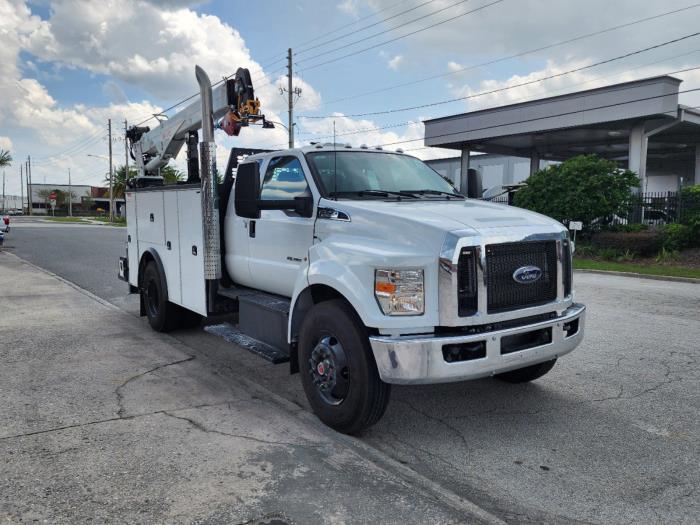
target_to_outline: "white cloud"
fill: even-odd
[[[504,80],[489,79],[453,87],[452,91],[455,97],[471,97],[464,100],[467,110],[473,110],[505,105],[544,97],[585,90],[603,86],[667,73],[670,69],[662,63],[649,66],[633,67],[623,70],[598,72],[591,69],[566,74],[562,73],[580,68],[589,62],[577,62],[573,60],[560,64],[549,61],[544,68],[522,75],[513,75]],[[700,69],[689,72],[673,75],[685,81],[686,85],[682,84],[680,90],[696,87],[700,84]],[[700,95],[694,93],[680,94],[680,102],[687,104],[700,103]],[[686,66],[680,64],[673,69],[682,69],[697,65],[690,61]],[[554,77],[543,81],[539,79]]]
[[[197,13],[180,7],[191,2],[181,1],[176,4],[153,1],[87,3],[79,0],[58,0],[52,3],[47,21],[33,15],[22,0],[0,0],[0,118],[4,140],[14,148],[13,157],[32,155],[34,181],[62,181],[70,166],[75,183],[102,184],[107,165],[105,160],[86,155],[107,155],[106,122],[111,117],[113,125],[115,165],[122,164],[124,158],[123,119],[133,124],[163,110],[148,100],[128,101],[119,84],[127,83],[140,87],[155,98],[168,101],[181,98],[197,90],[193,64],[204,66],[213,82],[240,66],[249,68],[265,113],[271,120],[281,121],[287,102],[278,94],[277,86],[252,59],[243,39],[237,31],[214,16]],[[77,69],[109,76],[102,87],[113,103],[100,106],[80,104],[64,105],[55,99],[41,80],[49,78],[40,65],[53,67],[54,73],[62,68]],[[218,160],[223,170],[230,146],[270,148],[281,146],[287,139],[285,128],[266,130],[251,126],[234,139],[217,132]],[[300,77],[294,82],[304,90],[296,108],[307,111],[317,108],[321,102],[320,94]],[[19,66],[22,50],[34,56],[23,65],[31,78],[26,78]],[[19,193],[19,176],[9,179],[9,193]],[[178,167],[184,168],[184,152],[177,160]]]
[[[357,16],[359,7],[357,0],[344,0],[337,5],[338,9],[345,13],[353,16]]]
[[[397,54],[399,55],[396,55],[388,61],[388,67],[393,70],[395,71],[399,69],[399,67],[403,64],[404,60],[404,59],[403,55]]]
[[[334,122],[335,121],[336,143],[349,144],[355,147],[365,144],[371,147],[387,144],[386,150],[394,150],[400,148],[405,150],[416,149],[412,154],[422,159],[437,158],[453,156],[454,152],[435,148],[423,149],[417,149],[423,147],[424,128],[420,118],[409,122],[406,126],[402,126],[395,129],[376,129],[381,127],[374,121],[367,119],[357,119],[345,116],[341,113],[335,113],[335,115],[320,119],[303,119],[303,138],[300,142],[307,144],[312,140],[323,142],[332,142]]]
[[[5,136],[0,136],[0,149],[7,151],[11,151],[12,149],[12,142],[10,138]]]

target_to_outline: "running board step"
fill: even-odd
[[[204,327],[205,331],[217,336],[221,337],[228,342],[233,343],[267,360],[274,364],[284,363],[289,361],[289,354],[283,350],[272,346],[266,343],[253,338],[245,334],[232,324],[228,323],[212,325]]]

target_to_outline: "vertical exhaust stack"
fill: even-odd
[[[213,299],[216,293],[216,281],[221,278],[220,235],[218,185],[216,177],[216,145],[214,139],[212,97],[212,87],[209,77],[201,67],[195,66],[196,79],[199,83],[202,108],[202,141],[200,145],[200,163],[201,193],[203,217],[204,267],[204,276],[207,281],[215,281],[208,283],[209,309],[213,309]]]

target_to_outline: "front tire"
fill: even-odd
[[[155,262],[151,261],[146,265],[143,276],[141,291],[142,299],[149,323],[153,329],[159,332],[168,332],[173,330],[178,327],[182,319],[182,311],[178,306],[168,301],[164,281],[165,277],[161,275]]]
[[[526,367],[495,375],[495,377],[501,380],[511,383],[520,383],[532,381],[547,374],[553,367],[558,359],[551,360]]]
[[[314,412],[324,424],[342,433],[355,434],[375,424],[385,412],[390,396],[390,385],[381,381],[369,344],[366,330],[355,312],[345,301],[337,299],[316,304],[307,314],[300,329],[298,355],[302,383],[308,400]]]

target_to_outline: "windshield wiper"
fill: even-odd
[[[423,189],[421,190],[402,190],[402,193],[413,194],[420,194],[439,195],[443,195],[448,197],[452,197],[464,199],[464,196],[460,194],[431,189]]]
[[[366,190],[344,191],[340,191],[330,192],[329,197],[336,197],[342,195],[375,196],[384,197],[395,196],[399,198],[405,197],[418,198],[410,192],[396,191],[387,190],[365,189]]]

